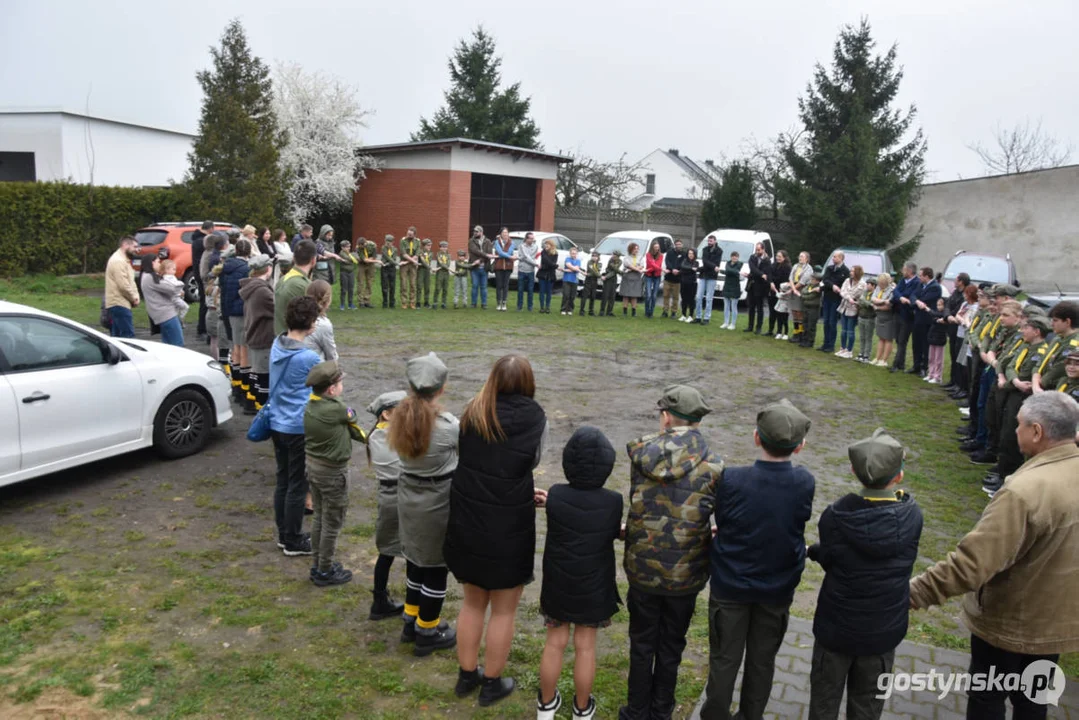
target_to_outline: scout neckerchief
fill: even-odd
[[[438,264],[443,265],[448,271],[449,259],[448,254],[440,251],[437,256],[437,260]]]
[[[863,499],[870,501],[897,502],[904,494],[903,490],[890,491],[885,488],[878,489],[868,488],[863,488],[860,494]]]
[[[1049,364],[1058,351],[1062,348],[1065,340],[1071,340],[1072,344],[1075,344],[1076,340],[1076,333],[1074,330],[1073,333],[1066,337],[1058,337],[1054,344],[1045,355],[1045,358],[1039,367],[1038,372],[1039,375],[1044,374]]]

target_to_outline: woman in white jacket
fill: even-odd
[[[864,295],[867,287],[864,278],[864,269],[859,265],[855,265],[851,270],[851,274],[844,282],[840,291],[841,301],[839,309],[841,324],[840,350],[835,353],[837,357],[849,359],[853,357],[853,350],[858,319],[858,304]]]

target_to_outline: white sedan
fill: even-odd
[[[212,429],[232,418],[229,382],[220,364],[200,353],[156,342],[112,338],[76,322],[23,305],[0,301],[0,487],[153,445],[167,459],[184,457],[202,450]]]
[[[553,241],[558,255],[558,265],[556,271],[556,282],[561,281],[563,272],[560,268],[564,267],[565,261],[569,256],[571,248],[579,246],[566,236],[556,233],[533,231],[537,252],[541,252],[544,244],[548,240]],[[526,232],[511,232],[510,236],[514,243],[514,250],[524,242]],[[518,264],[515,260],[510,279],[516,281],[518,270]],[[579,257],[586,257],[579,253]]]

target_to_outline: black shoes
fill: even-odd
[[[405,644],[415,642],[416,636],[416,618],[411,616],[405,618],[400,638],[400,642]]]
[[[385,591],[373,591],[374,598],[371,607],[369,615],[369,620],[375,621],[400,616],[404,608],[403,604],[394,602]]]
[[[753,332],[753,329],[750,327],[748,327],[742,331],[745,333],[749,333]],[[756,334],[759,334],[759,330],[758,333]]]
[[[482,666],[478,666],[475,670],[469,671],[459,668],[458,678],[454,690],[455,694],[458,698],[462,698],[470,694],[482,685],[482,676],[483,670]]]
[[[668,317],[668,313],[669,312],[663,311],[661,315],[661,319],[665,319]]]
[[[437,650],[454,648],[456,644],[456,633],[454,629],[449,627],[448,622],[442,621],[437,627],[429,629],[415,627],[415,641],[413,653],[417,657],[425,657]]]
[[[981,444],[972,439],[963,442],[960,446],[960,451],[967,453],[973,453],[981,448]]]
[[[972,453],[970,459],[972,464],[977,465],[991,466],[996,464],[997,458],[995,455],[983,450]]]
[[[305,534],[297,541],[283,543],[282,548],[283,554],[290,557],[299,556],[311,556],[313,552],[310,540],[310,536]]]
[[[711,320],[705,319],[701,321],[702,326],[703,325],[707,325],[711,322],[709,321]]]
[[[325,572],[316,572],[311,578],[312,583],[318,587],[322,587],[342,585],[351,581],[353,575],[352,571],[339,567],[331,567],[331,569]]]
[[[511,694],[514,690],[516,686],[515,681],[511,678],[492,678],[482,677],[482,685],[477,703],[482,707],[487,707],[504,698]]]
[[[694,318],[691,322],[691,324],[702,324],[702,322],[701,318]]]

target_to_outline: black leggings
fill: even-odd
[[[415,617],[419,627],[432,628],[438,625],[447,587],[448,571],[447,567],[421,567],[406,561],[406,588],[405,615]]]
[[[789,335],[789,313],[784,313],[774,312],[770,317],[770,321],[769,334],[772,334],[772,322],[771,318],[774,316],[777,334]]]
[[[512,270],[495,270],[496,290],[496,302],[501,305],[507,303],[509,282]]]
[[[380,554],[377,559],[375,566],[373,579],[374,585],[373,589],[375,593],[382,593],[387,591],[389,575],[394,560],[394,556]]]
[[[696,304],[697,286],[695,282],[693,283],[681,283],[681,314],[685,316],[694,316]]]

